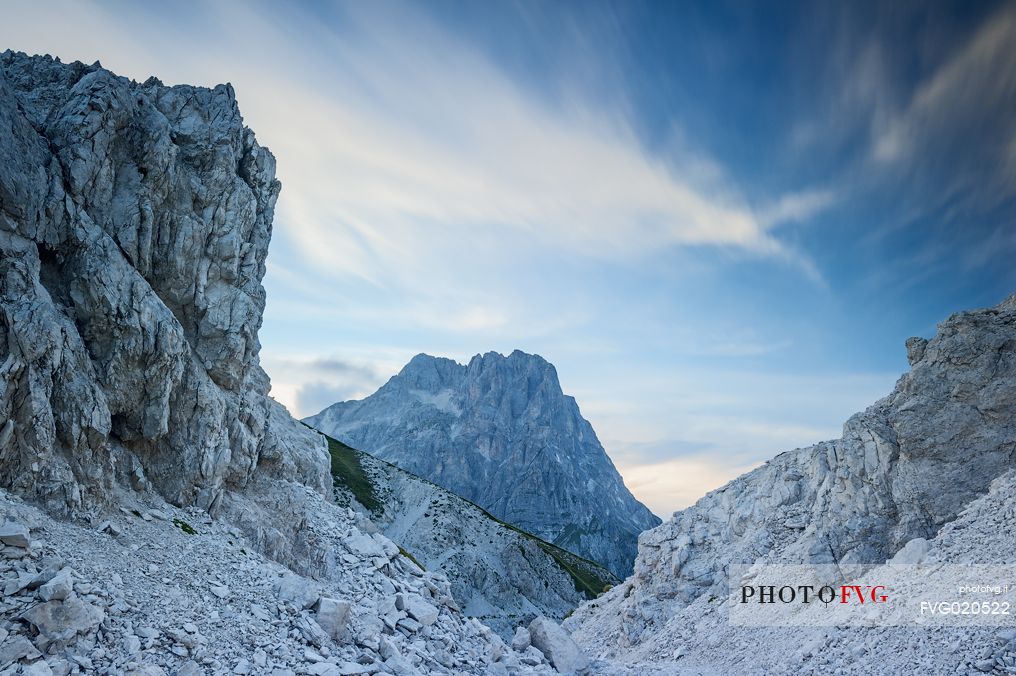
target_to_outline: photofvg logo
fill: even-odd
[[[817,565],[756,565],[732,565],[729,570],[727,607],[730,624],[743,626],[1016,626],[1016,566],[996,566],[959,564],[855,566]]]
[[[818,587],[809,584],[793,586],[786,585],[779,587],[772,585],[741,585],[741,603],[757,602],[762,604],[769,603],[781,603],[788,604],[797,602],[806,604],[814,602],[827,604],[838,602],[842,604],[855,603],[862,605],[866,603],[884,603],[888,601],[885,585],[841,585],[837,586],[823,585]]]

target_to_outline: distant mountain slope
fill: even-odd
[[[631,573],[639,533],[661,521],[631,495],[573,398],[563,393],[554,367],[541,357],[517,351],[506,357],[494,352],[476,356],[465,366],[448,359],[418,355],[377,392],[363,400],[336,403],[305,422],[334,437],[428,479],[480,505],[499,518],[603,565],[621,577]]]
[[[619,580],[604,568],[502,522],[474,504],[426,480],[329,438],[337,504],[359,509],[403,550],[403,554],[430,572],[442,572],[448,577],[454,598],[463,605],[464,614],[478,618],[504,636],[510,637],[516,626],[529,623],[537,614],[560,620],[582,601],[594,598]]]

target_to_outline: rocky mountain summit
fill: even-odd
[[[630,573],[639,532],[658,524],[660,520],[632,496],[573,398],[563,394],[555,368],[543,358],[516,351],[506,357],[494,352],[475,356],[468,365],[420,354],[375,393],[363,400],[336,403],[304,421],[327,434],[451,490],[486,509],[500,519],[601,564],[622,577]]]
[[[481,622],[462,616],[445,575],[422,570],[358,511],[336,505],[327,443],[268,397],[269,382],[258,361],[258,333],[264,305],[263,275],[278,185],[274,157],[244,128],[232,87],[165,86],[154,77],[138,84],[100,67],[6,52],[0,58],[0,543],[0,674],[414,674],[549,673],[580,653],[562,629],[542,618],[530,644],[516,651]]]
[[[726,568],[734,563],[792,563],[882,564],[895,555],[945,561],[1016,565],[1016,494],[1012,491],[1016,454],[1016,298],[1015,294],[994,308],[956,313],[941,324],[932,340],[912,338],[906,344],[911,370],[900,378],[891,394],[847,421],[840,439],[785,453],[708,495],[657,528],[641,534],[634,575],[597,600],[582,606],[565,624],[590,653],[627,663],[647,660],[656,665],[635,673],[682,672],[692,666],[722,672],[769,673],[775,671],[828,673],[849,664],[843,673],[958,671],[1014,672],[1016,632],[957,628],[935,633],[927,629],[884,628],[873,630],[746,629],[728,626],[723,605],[711,602],[726,595]],[[765,640],[803,646],[797,654],[760,661],[757,646]],[[882,662],[893,655],[895,667]]]

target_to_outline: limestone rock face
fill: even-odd
[[[725,566],[736,563],[882,563],[903,549],[902,559],[923,556],[923,545],[1016,464],[1016,294],[994,308],[958,313],[943,321],[931,341],[907,341],[911,370],[900,378],[891,394],[845,422],[842,438],[785,453],[706,496],[659,527],[641,534],[634,576],[595,602],[581,607],[564,625],[585,639],[636,647],[683,607],[725,583]]]
[[[268,379],[259,365],[257,335],[266,296],[261,286],[275,202],[280,190],[273,157],[244,125],[231,87],[166,87],[153,77],[141,85],[99,67],[7,52],[0,55],[0,416],[0,484],[54,509],[73,512],[107,497],[113,485],[158,492],[170,502],[217,510],[225,491],[242,489],[252,480],[259,463],[280,465],[293,478],[325,491],[329,483],[324,450],[318,442],[296,459],[269,434]]]
[[[630,573],[639,532],[658,524],[660,520],[631,495],[573,398],[563,394],[555,368],[543,358],[517,351],[506,357],[494,352],[476,356],[465,367],[451,360],[419,355],[377,392],[364,400],[336,403],[305,422],[342,441],[432,481],[472,501],[507,522],[601,564],[622,577]]]

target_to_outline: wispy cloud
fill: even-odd
[[[774,196],[775,207],[758,216],[738,195],[737,187],[721,177],[687,174],[696,167],[716,164],[709,158],[691,158],[677,167],[643,146],[621,109],[605,109],[569,93],[554,100],[528,90],[490,63],[481,52],[418,16],[381,17],[362,7],[346,16],[356,27],[333,36],[319,31],[315,40],[330,68],[325,91],[283,90],[266,99],[298,109],[299,121],[281,134],[273,132],[273,147],[288,163],[286,193],[280,203],[280,217],[308,257],[333,274],[357,274],[380,285],[414,284],[428,274],[434,294],[446,289],[443,266],[461,267],[466,259],[506,262],[524,260],[533,248],[612,260],[633,259],[669,246],[703,245],[729,247],[796,263],[805,256],[790,249],[770,231],[777,223],[809,217],[829,204],[827,194]]]
[[[283,190],[278,205],[274,249],[287,248],[300,264],[273,254],[266,283],[271,289],[305,286],[300,276],[342,284],[345,292],[373,296],[375,310],[428,326],[480,336],[513,327],[548,327],[585,318],[580,288],[563,279],[565,264],[638,266],[672,247],[714,247],[787,265],[822,286],[822,273],[805,253],[781,239],[777,226],[813,217],[832,203],[831,192],[805,189],[748,203],[717,159],[688,148],[648,148],[633,127],[630,104],[618,97],[590,99],[569,85],[535,90],[493,63],[480,48],[441,27],[418,8],[401,4],[330,6],[337,19],[325,22],[305,8],[227,2],[206,6],[182,50],[179,27],[165,27],[151,6],[59,4],[64,21],[54,22],[42,3],[13,10],[30,29],[1,36],[14,47],[85,59],[101,57],[107,66],[141,79],[154,72],[168,82],[233,82],[246,120],[278,157]],[[536,275],[555,293],[534,295],[519,280]]]
[[[262,354],[262,365],[272,377],[272,396],[285,405],[296,417],[303,417],[317,412],[329,405],[339,401],[362,398],[372,393],[392,374],[391,362],[372,362],[366,359],[354,361],[349,359],[330,356],[287,355],[268,350]]]

